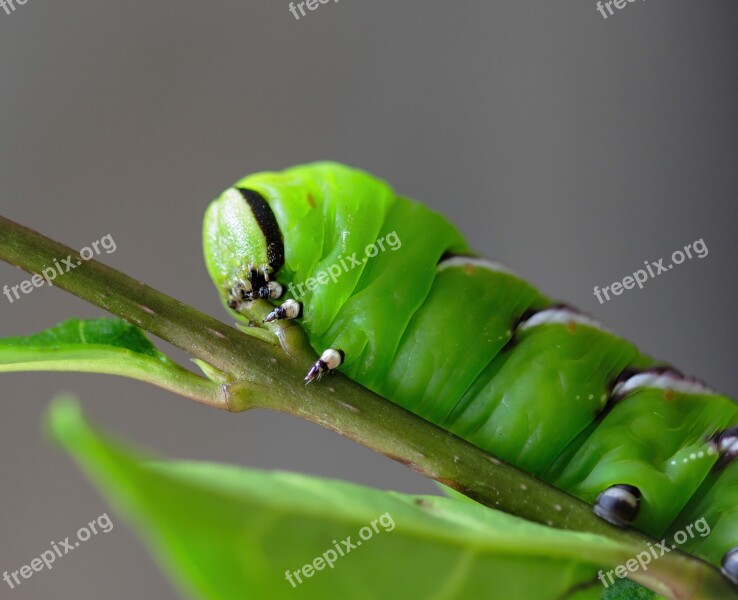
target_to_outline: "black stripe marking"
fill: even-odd
[[[718,432],[711,437],[709,441],[717,451],[720,457],[714,466],[714,470],[718,471],[723,469],[738,457],[738,426],[734,426],[725,430]]]
[[[284,243],[282,233],[272,209],[262,195],[254,190],[238,188],[238,190],[248,204],[265,238],[267,245],[267,255],[268,261],[273,273],[277,273],[284,265]]]
[[[437,261],[437,265],[439,265],[443,262],[450,259],[458,257],[471,258],[481,258],[478,256],[473,254],[461,253],[456,253],[449,250],[446,250]]]

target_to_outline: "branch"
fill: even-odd
[[[619,530],[594,516],[589,505],[519,469],[497,459],[465,441],[373,393],[339,373],[316,385],[304,386],[303,378],[308,360],[315,359],[301,328],[293,323],[275,326],[272,330],[285,345],[299,349],[290,357],[277,345],[259,340],[224,324],[152,288],[94,260],[83,261],[76,251],[0,216],[0,258],[31,273],[40,273],[54,261],[70,255],[82,265],[55,280],[53,284],[160,337],[228,375],[233,382],[223,384],[229,410],[236,412],[258,407],[293,414],[325,427],[389,457],[488,506],[557,528],[586,531],[644,548],[651,538],[631,530]],[[714,567],[685,554],[672,552],[651,565],[647,572],[630,575],[658,592],[673,598],[738,598],[736,593]],[[264,311],[266,307],[257,305],[255,311]]]

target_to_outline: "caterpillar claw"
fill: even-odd
[[[299,302],[292,299],[289,299],[281,305],[273,310],[264,318],[263,323],[286,319],[294,319],[302,316],[302,304]]]
[[[321,378],[323,373],[326,369],[321,364],[322,361],[318,361],[313,365],[312,365],[305,378],[304,377],[304,382],[307,384],[311,383],[313,380]]]
[[[324,373],[332,371],[340,366],[344,360],[344,352],[341,350],[333,349],[329,348],[322,353],[320,358],[313,364],[304,379],[305,383],[308,384],[316,379],[320,380]]]

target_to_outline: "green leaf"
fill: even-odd
[[[602,595],[601,600],[656,600],[661,597],[656,594],[652,591],[645,588],[634,582],[627,579],[618,579],[615,583],[606,589]]]
[[[120,319],[102,318],[88,320],[70,319],[42,332],[24,337],[15,337],[0,339],[0,356],[4,356],[9,351],[23,349],[31,352],[45,349],[62,350],[69,346],[108,346],[130,350],[137,353],[158,359],[165,363],[170,363],[169,359],[160,353],[140,329]]]
[[[207,403],[217,404],[218,386],[184,369],[159,351],[140,329],[120,319],[102,318],[90,320],[70,319],[52,328],[30,336],[0,339],[0,372],[39,371],[72,371],[109,374],[129,377],[150,383]]]
[[[434,496],[414,496],[375,490],[352,484],[280,472],[269,473],[225,465],[185,462],[163,462],[110,441],[87,424],[74,400],[55,401],[48,419],[50,434],[74,457],[122,516],[130,520],[181,590],[194,599],[225,600],[248,598],[432,598],[504,598],[508,600],[599,600],[603,592],[596,573],[607,565],[621,564],[636,553],[636,548],[593,534],[559,530],[534,523],[466,501]],[[288,582],[285,571],[296,572],[318,557],[324,557],[322,569],[293,578],[295,588]],[[347,537],[356,547],[333,560],[332,553]],[[333,567],[327,568],[325,559],[332,559]]]

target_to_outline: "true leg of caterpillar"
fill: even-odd
[[[251,310],[254,302],[261,299],[278,299],[283,293],[283,287],[276,281],[267,281],[267,272],[258,272],[250,269],[248,277],[237,280],[228,292],[227,301],[227,306],[242,316],[248,318],[251,326],[245,327],[239,325],[240,329],[249,335],[270,343],[276,343],[273,333],[255,326],[255,324]]]
[[[238,280],[230,289],[228,295],[228,306],[232,309],[240,312],[240,308],[244,302],[249,302],[258,299],[270,299],[274,300],[280,298],[284,291],[282,286],[276,281],[266,281],[264,274],[251,271],[248,278]]]
[[[293,299],[287,299],[284,303],[273,310],[264,318],[263,322],[271,322],[284,319],[294,319],[302,316],[302,303],[299,302]]]
[[[269,299],[277,299],[281,297],[283,293],[283,288],[279,282],[275,281],[269,281],[266,286],[266,291],[262,287],[261,293],[266,293]],[[263,295],[258,297],[264,297]]]
[[[345,355],[343,351],[338,349],[329,348],[323,352],[318,360],[310,369],[304,379],[305,383],[309,383],[315,379],[320,379],[324,373],[331,371],[337,368],[343,363]]]
[[[280,345],[287,355],[301,364],[311,364],[315,359],[315,351],[310,345],[304,330],[295,320],[279,320],[268,323],[264,322],[267,315],[274,310],[274,306],[267,300],[258,299],[244,304],[239,314],[249,320],[249,325],[245,326],[240,323],[235,324],[244,333],[271,343]]]

